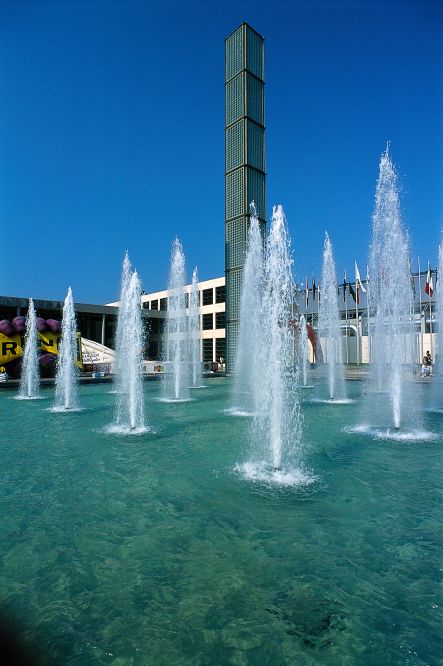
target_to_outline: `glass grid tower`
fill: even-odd
[[[227,348],[226,355],[227,371],[233,371],[237,344],[242,273],[244,263],[250,214],[248,205],[254,200],[264,237],[265,233],[265,139],[264,112],[264,38],[244,22],[225,41],[225,92],[226,98],[225,157],[225,263],[226,285],[226,336]]]

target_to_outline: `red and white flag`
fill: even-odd
[[[360,288],[362,292],[366,293],[366,290],[362,283],[357,263],[355,262],[355,285],[356,283],[357,304],[361,303],[360,302],[360,293],[359,295],[360,290]]]
[[[425,287],[425,292],[430,296],[428,297],[432,298],[434,289],[432,274],[432,270],[431,272],[429,261],[428,263],[428,268]]]

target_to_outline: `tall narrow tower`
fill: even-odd
[[[234,367],[237,343],[241,286],[250,214],[249,205],[253,200],[265,235],[265,139],[264,112],[264,38],[244,22],[225,41],[225,80],[226,102],[225,155],[225,263],[226,285],[226,332],[227,350],[226,354],[227,370],[232,371]]]

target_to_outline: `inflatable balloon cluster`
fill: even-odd
[[[18,316],[11,320],[0,320],[0,366],[4,368],[7,373],[10,377],[19,378],[21,371],[21,366],[24,349],[24,339],[26,331],[26,318],[23,316]],[[36,327],[39,334],[39,363],[42,376],[52,376],[55,370],[58,348],[58,339],[61,333],[61,326],[60,321],[53,319],[44,319],[38,316],[36,319]]]

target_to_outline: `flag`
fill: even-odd
[[[346,302],[346,291],[347,287],[346,276],[346,269],[344,272],[343,293],[343,301]]]
[[[314,275],[312,275],[312,285],[313,299],[315,302],[316,291],[316,287]]]
[[[305,297],[305,303],[306,309],[308,308],[309,300],[309,290],[308,279],[306,275]]]
[[[352,285],[349,281],[348,285],[349,289],[349,292],[352,297],[355,303],[356,302],[358,305],[357,297],[353,287],[352,286]]]
[[[366,290],[363,285],[361,279],[357,263],[355,262],[355,280],[357,291],[360,287],[362,291],[362,292],[366,293]]]
[[[428,262],[428,268],[425,287],[425,292],[430,296],[428,297],[432,298],[434,288],[433,285],[432,272],[430,268],[429,261]]]

